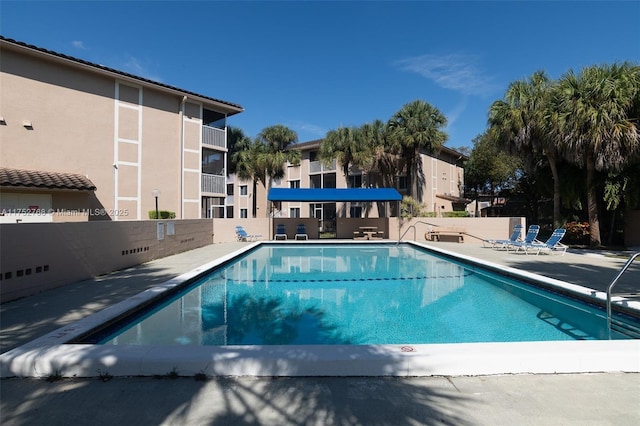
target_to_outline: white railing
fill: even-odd
[[[335,158],[329,166],[324,165],[321,161],[311,161],[309,164],[309,173],[319,173],[325,171],[335,171],[336,169],[336,161]]]
[[[205,193],[226,194],[225,185],[225,178],[224,176],[205,174],[203,173],[201,176],[201,191]]]
[[[223,148],[226,148],[226,131],[221,129],[216,128],[202,125],[202,141],[203,145],[212,146]]]

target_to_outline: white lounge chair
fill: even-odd
[[[518,252],[521,248],[527,255],[530,250],[535,251],[537,256],[541,251],[546,251],[550,254],[554,251],[562,251],[562,255],[565,254],[568,247],[559,241],[565,236],[566,230],[561,228],[554,231],[547,241],[543,242],[535,241],[531,243],[518,245],[515,252]]]
[[[518,224],[515,225],[512,233],[509,239],[491,239],[483,240],[483,246],[487,248],[487,245],[492,248],[505,248],[511,243],[516,242],[521,240],[522,235],[523,225]]]
[[[263,237],[260,235],[256,235],[248,234],[245,229],[241,226],[236,226],[236,232],[237,240],[240,241],[256,241],[257,239]]]
[[[294,239],[297,240],[308,240],[308,236],[306,232],[306,228],[304,224],[298,224],[297,227],[296,233]]]
[[[287,236],[286,231],[284,224],[277,224],[276,227],[276,232],[274,236],[275,241],[276,240],[287,240]]]

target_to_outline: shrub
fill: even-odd
[[[563,226],[566,232],[564,239],[566,243],[573,244],[589,244],[589,239],[590,231],[588,222],[578,222],[574,221],[567,223]]]
[[[174,219],[176,216],[175,212],[165,211],[167,210],[162,210],[158,211],[159,218],[157,217],[156,216],[156,212],[157,211],[153,210],[149,212],[149,218],[151,219]]]

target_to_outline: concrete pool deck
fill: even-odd
[[[95,379],[67,379],[53,383],[30,379],[6,379],[1,382],[1,424],[69,424],[93,412],[91,424],[236,424],[244,422],[259,424],[548,424],[639,424],[640,417],[640,373],[598,373],[593,374],[465,376],[408,378],[223,378],[200,382],[190,379],[117,378],[105,383]],[[235,251],[248,243],[230,243],[213,245],[177,255],[5,304],[0,306],[2,352],[23,344],[219,257]],[[530,256],[501,252],[476,245],[442,242],[431,245],[469,256],[603,291],[625,262],[627,257],[606,256],[602,253],[570,252],[565,256]],[[622,292],[640,285],[640,271],[636,264],[625,275],[619,286]]]

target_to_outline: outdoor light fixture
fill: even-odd
[[[155,203],[156,219],[159,219],[158,200],[159,195],[160,197],[160,190],[156,189],[155,188],[152,192],[152,194],[155,198]]]
[[[0,125],[6,125],[6,121],[4,117],[2,116],[0,116]]]
[[[29,129],[33,128],[32,123],[30,120],[23,120],[22,126],[28,129]]]

